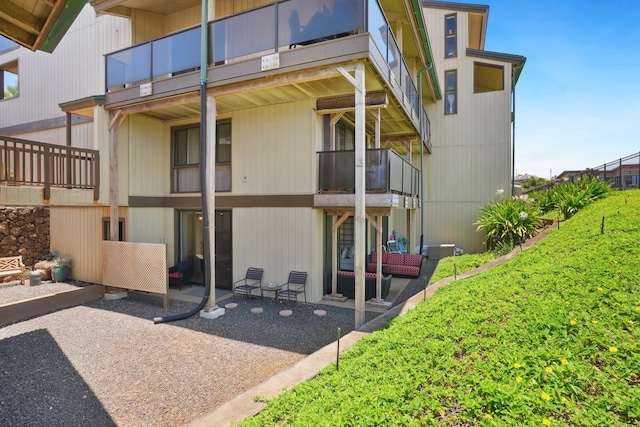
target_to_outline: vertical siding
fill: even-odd
[[[64,116],[58,104],[104,93],[104,54],[130,45],[131,39],[128,19],[107,15],[96,16],[92,7],[88,3],[74,22],[53,53],[33,52],[22,48],[0,55],[0,65],[18,59],[19,77],[19,96],[0,102],[0,127],[16,125],[46,119]]]
[[[235,112],[232,117],[232,186],[234,194],[307,194],[315,192],[315,174],[309,171],[316,171],[316,150],[319,145],[319,128],[321,121],[313,110],[313,100],[274,105]]]
[[[265,283],[271,281],[279,283],[285,283],[291,270],[306,271],[309,275],[308,283],[309,289],[308,300],[316,301],[322,298],[322,218],[322,212],[308,208],[259,208],[241,209],[233,209],[233,281],[243,277],[249,266],[265,268],[263,279]]]
[[[170,33],[189,27],[200,24],[201,20],[201,6],[193,6],[195,7],[188,8],[167,16],[165,21],[166,25],[166,32]],[[210,21],[214,17],[209,17]]]
[[[90,283],[101,283],[102,259],[101,250],[103,218],[109,218],[109,208],[91,207],[84,208],[51,206],[50,211],[51,243],[51,250],[59,255],[72,257],[73,261],[70,278]],[[119,217],[124,217],[126,222],[127,209],[121,207]]]
[[[427,106],[427,112],[431,121],[433,154],[425,158],[425,232],[427,244],[453,243],[469,252],[477,252],[485,249],[482,243],[483,236],[477,232],[474,223],[480,207],[493,200],[497,189],[510,190],[511,174],[510,102],[509,64],[467,57],[465,54],[468,42],[468,16],[466,12],[457,11],[457,58],[444,59],[444,16],[453,11],[425,8],[424,13],[439,80],[444,90],[444,74],[446,70],[457,69],[458,114],[444,116],[444,101]],[[474,94],[474,62],[492,63],[503,66],[505,70],[505,90]]]
[[[128,126],[122,134],[126,132],[129,143],[129,183],[129,191],[130,195],[161,196],[169,193],[168,189],[170,172],[169,147],[169,134],[164,125],[160,122],[139,116],[130,116]]]
[[[19,138],[34,141],[52,144],[66,145],[66,127],[61,127],[35,132],[26,133],[19,135]],[[94,135],[92,122],[88,122],[72,126],[71,139],[73,147],[81,148],[94,149],[94,143],[93,139]]]
[[[161,37],[166,34],[166,19],[164,16],[136,9],[132,9],[131,16],[132,38],[132,44],[138,44]]]
[[[273,0],[219,0],[215,2],[215,13],[217,18],[222,17],[233,14],[239,13],[243,11],[261,6],[268,4],[273,3]]]

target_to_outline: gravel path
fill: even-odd
[[[344,335],[353,329],[354,310],[322,305],[280,302],[236,296],[223,302],[239,304],[217,319],[209,320],[196,316],[172,323],[154,324],[152,319],[157,316],[184,312],[194,307],[191,303],[171,301],[170,310],[163,311],[160,297],[131,292],[126,299],[114,301],[100,300],[0,328],[0,425],[5,426],[180,426],[202,416],[214,408],[293,365],[302,358],[336,339],[338,326]],[[293,309],[291,317],[281,317],[278,312],[283,309]],[[317,316],[312,312],[317,309],[326,310],[327,316]],[[250,313],[255,306],[265,310],[258,314]],[[377,313],[367,313],[367,321],[375,317]]]

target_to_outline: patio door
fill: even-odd
[[[178,216],[176,255],[176,261],[189,261],[192,265],[192,282],[204,284],[205,275],[204,262],[204,246],[203,215],[202,211],[179,211]],[[211,249],[215,251],[215,282],[211,284],[216,288],[231,289],[231,256],[232,252],[231,239],[231,211],[216,210],[215,215],[215,243]]]

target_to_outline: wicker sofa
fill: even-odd
[[[349,271],[339,271],[337,273],[337,292],[351,299],[355,299],[355,272]],[[376,275],[373,273],[365,273],[365,301],[376,297]],[[383,275],[381,285],[381,298],[383,299],[388,296],[390,288],[392,276],[390,275]],[[326,283],[326,293],[331,293],[331,274],[328,273]]]
[[[382,270],[384,274],[390,274],[398,276],[413,277],[419,277],[423,259],[422,255],[416,254],[399,254],[384,252],[382,252]],[[372,272],[376,272],[377,252],[372,252],[370,256],[370,260],[367,265],[367,271]]]

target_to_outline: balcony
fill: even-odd
[[[37,186],[44,187],[44,200],[50,199],[51,187],[56,187],[70,189],[94,189],[94,200],[98,200],[99,192],[99,151],[93,150],[50,144],[5,137],[0,137],[0,184],[15,186]]]
[[[288,54],[299,47],[305,47],[332,40],[355,39],[367,33],[372,44],[367,45],[367,59],[375,62],[385,87],[394,93],[397,103],[412,123],[415,129],[423,128],[423,142],[430,152],[429,122],[411,75],[383,12],[377,0],[363,0],[335,1],[332,11],[327,10],[323,0],[285,0],[213,21],[208,23],[208,69],[255,60],[262,60],[262,71],[273,65],[265,60],[272,54]],[[106,55],[105,59],[106,73],[105,92],[110,93],[145,83],[162,81],[195,71],[200,68],[200,27],[194,27],[168,36]],[[327,50],[321,50],[304,64],[319,63],[326,59]],[[192,78],[188,83],[190,91],[198,88]],[[177,89],[173,86],[171,94],[175,95]]]
[[[367,195],[372,194],[384,195],[382,203],[386,204],[388,200],[389,206],[415,207],[414,199],[419,197],[420,174],[418,170],[396,153],[388,149],[372,149],[366,151],[365,170],[365,191]],[[319,170],[318,185],[318,194],[325,195],[355,194],[355,151],[329,151],[318,153]],[[390,195],[399,196],[394,198],[385,197]]]

